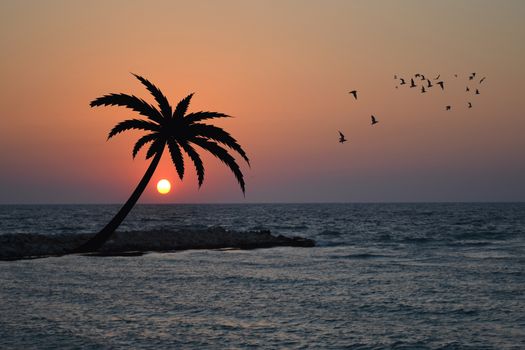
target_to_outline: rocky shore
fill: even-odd
[[[313,240],[297,237],[287,237],[280,235],[274,235],[269,231],[252,231],[242,232],[226,230],[220,227],[204,229],[189,229],[169,231],[163,230],[145,232],[141,231],[118,232],[99,250],[88,255],[110,256],[117,255],[138,255],[148,252],[165,252],[192,249],[218,249],[225,248],[248,249],[266,248],[280,246],[305,247],[311,247],[316,244]],[[0,236],[0,260],[11,260],[65,255],[88,239],[91,234],[62,234],[50,235],[28,234],[6,234]]]

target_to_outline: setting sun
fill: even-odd
[[[157,189],[160,194],[166,194],[170,192],[171,186],[170,182],[164,178],[157,183]]]

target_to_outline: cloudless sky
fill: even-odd
[[[122,203],[128,198],[149,164],[142,153],[133,161],[130,151],[141,132],[129,132],[106,141],[107,133],[117,122],[138,115],[119,107],[89,108],[89,101],[109,92],[125,92],[152,100],[130,71],[145,76],[164,91],[173,106],[190,92],[196,92],[189,111],[208,110],[228,113],[236,118],[213,122],[229,131],[247,151],[253,167],[242,165],[248,189],[244,198],[230,170],[213,157],[205,156],[206,178],[199,191],[193,165],[187,160],[187,175],[181,183],[166,153],[141,201],[150,203],[269,202],[466,201],[525,201],[525,65],[525,2],[476,0],[400,1],[271,0],[267,1],[0,1],[0,203]],[[424,95],[410,88],[395,88],[394,74],[406,77],[418,72],[445,79],[445,92],[434,88]],[[467,76],[472,72],[488,77],[479,87],[481,95],[466,95]],[[155,183],[163,177],[172,181],[172,193],[162,196],[155,191]],[[338,143],[338,129],[350,140],[343,145]],[[347,91],[357,89],[360,97],[355,102]],[[370,115],[374,114],[381,123],[370,127]],[[452,111],[445,111],[444,105],[452,105]],[[469,100],[475,107],[466,109]]]

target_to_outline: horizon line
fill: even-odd
[[[285,204],[289,205],[306,204],[525,204],[525,200],[508,200],[504,201],[486,200],[479,201],[346,201],[323,201],[301,202],[292,202],[280,201],[272,202],[268,201],[254,202],[179,202],[168,203],[150,202],[137,203],[136,205],[270,205]],[[43,202],[41,203],[0,203],[0,206],[33,205],[57,205],[55,206],[66,205],[121,205],[121,202],[107,203],[97,202],[77,203],[72,202],[66,203],[47,203]]]

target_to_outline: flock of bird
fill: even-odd
[[[345,137],[345,136],[340,130],[339,133],[339,141],[340,143],[344,143],[347,141],[348,141]],[[370,119],[370,125],[374,125],[378,123],[378,122],[375,116],[371,114]],[[355,97],[353,98],[357,100],[357,90],[353,90],[348,92],[351,95]]]
[[[339,142],[342,143],[348,141],[345,137],[345,136],[340,130],[339,133]],[[374,125],[378,123],[378,121],[374,115],[371,115],[371,125]],[[353,91],[349,91],[349,94],[353,95],[354,99],[357,100],[357,90],[351,90]]]
[[[439,73],[434,79],[430,79],[423,74],[417,73],[412,77],[410,77],[410,86],[408,83],[408,78],[399,77],[396,75],[394,75],[394,80],[398,81],[398,85],[396,85],[396,89],[401,86],[406,85],[410,88],[419,88],[420,93],[425,93],[437,84],[443,92],[445,89],[445,81],[439,78],[442,76]],[[476,77],[477,73],[474,72],[468,75],[468,79],[465,85],[465,92],[471,92],[476,95],[480,95],[479,85],[485,81],[486,77],[482,77],[478,82]],[[466,102],[467,108],[472,108],[473,106],[472,102],[468,101]],[[452,110],[452,105],[446,105],[444,110]],[[454,78],[458,78],[458,74],[454,74]],[[473,86],[473,84],[477,84],[477,86]]]
[[[441,91],[445,91],[445,81],[441,79],[441,74],[439,74],[435,77],[431,79],[421,73],[417,73],[409,78],[401,77],[396,74],[394,76],[394,80],[399,83],[394,87],[397,89],[401,86],[407,86],[410,88],[417,88],[422,93],[426,93],[435,86],[439,86]],[[483,83],[486,77],[483,77],[478,81],[476,77],[478,73],[474,72],[468,75],[468,80],[466,84],[465,92],[467,93],[471,92],[475,95],[480,95],[479,85]],[[339,142],[342,143],[348,141],[343,133],[339,130]],[[358,96],[357,90],[353,90],[348,92],[350,94],[357,100]],[[378,123],[378,121],[374,115],[371,115],[371,124],[372,126]],[[446,105],[444,110],[448,111],[452,109],[452,105]],[[467,108],[472,108],[473,106],[472,102],[467,101]],[[458,78],[458,74],[454,74],[454,78]]]

